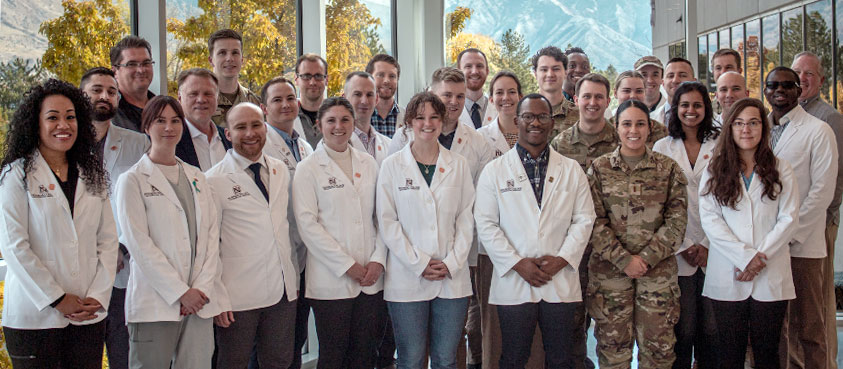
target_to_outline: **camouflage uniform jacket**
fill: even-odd
[[[556,151],[564,156],[577,161],[585,172],[593,161],[603,155],[611,152],[617,148],[620,141],[617,132],[611,124],[607,121],[604,126],[603,130],[597,134],[596,140],[591,145],[583,138],[579,128],[579,122],[564,131],[555,137],[551,143],[551,147]]]
[[[579,119],[579,112],[577,106],[573,103],[563,98],[560,104],[553,106],[551,115],[554,121],[554,125],[548,139],[548,143],[559,134],[575,124]]]
[[[259,98],[252,92],[248,89],[241,85],[238,85],[239,87],[235,100],[231,101],[221,93],[218,94],[218,103],[217,108],[212,118],[213,122],[218,126],[225,128],[227,125],[225,119],[227,112],[234,106],[242,102],[250,102],[256,105],[260,106],[261,102]]]
[[[687,220],[687,208],[686,179],[680,167],[671,158],[647,149],[644,157],[632,170],[624,161],[618,149],[597,159],[588,170],[588,174],[597,217],[590,242],[593,248],[589,268],[601,261],[608,261],[621,271],[629,264],[633,255],[641,256],[653,269],[664,259],[674,260],[674,255],[683,241]]]

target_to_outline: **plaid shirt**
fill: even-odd
[[[541,208],[544,182],[546,176],[549,156],[549,150],[547,146],[537,158],[532,158],[529,152],[519,144],[516,144],[516,149],[523,164],[536,198],[539,208]]]
[[[393,107],[387,115],[385,119],[381,118],[376,107],[371,118],[371,125],[380,133],[387,136],[387,137],[392,138],[395,132],[397,120],[400,111],[397,102],[394,102]]]

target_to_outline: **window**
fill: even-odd
[[[779,18],[779,14],[774,14],[762,19],[763,34],[762,41],[762,50],[763,58],[762,79],[766,79],[767,74],[774,68],[780,65],[780,47]]]
[[[168,90],[171,95],[175,95],[177,89],[176,78],[180,71],[194,67],[211,68],[208,61],[208,52],[207,39],[214,32],[221,29],[230,28],[240,33],[243,39],[243,53],[244,59],[239,81],[245,87],[258,93],[262,84],[273,77],[291,72],[297,59],[296,18],[296,0],[250,1],[195,1],[191,2],[168,0],[166,4],[167,18],[167,68]]]
[[[327,0],[325,14],[326,27],[327,61],[329,65],[328,97],[340,95],[347,74],[354,71],[363,71],[372,56],[381,53],[394,55],[392,48],[391,0]]]
[[[130,33],[130,12],[127,0],[116,0],[111,2],[78,1],[74,2],[45,1],[33,2],[16,2],[2,1],[2,30],[0,48],[0,126],[4,125],[16,108],[24,93],[33,85],[41,82],[51,75],[77,85],[86,70],[96,66],[110,67],[109,51],[111,46]]]
[[[731,48],[739,52],[741,56],[741,67],[745,74],[745,45],[743,24],[738,24],[740,25],[733,26],[731,30]]]
[[[707,36],[699,36],[698,39],[698,65],[697,69],[698,73],[698,80],[702,83],[707,84],[709,72],[708,61],[708,55]]]
[[[714,92],[716,88],[716,81],[713,80],[713,72],[711,68],[714,55],[719,47],[717,38],[718,34],[715,32],[708,34],[708,56],[706,68],[708,71],[707,77],[708,75],[707,84],[710,92]]]
[[[832,12],[830,0],[821,0],[805,6],[806,44],[806,50],[814,53],[820,58],[822,66],[825,66],[826,70],[830,70],[832,65]],[[820,89],[820,97],[827,102],[832,102],[831,95],[832,76],[827,73],[827,77]],[[785,65],[792,65],[792,59],[785,61]]]
[[[751,97],[756,98],[761,98],[761,94],[760,45],[760,21],[756,19],[745,24],[746,30],[746,50],[745,54],[746,62],[746,70],[747,88]]]
[[[669,58],[679,57],[683,58],[687,58],[686,54],[685,43],[686,42],[682,41],[669,45]]]
[[[789,66],[795,55],[803,50],[802,9],[803,8],[799,7],[782,13],[781,33],[782,41],[782,63]]]
[[[730,36],[730,29],[728,28],[719,31],[719,45],[718,49],[729,48],[731,47]]]

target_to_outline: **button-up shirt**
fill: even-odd
[[[358,136],[367,152],[374,157],[375,155],[375,151],[376,143],[375,145],[376,137],[376,133],[372,131],[372,126],[369,127],[369,132],[363,132],[362,130],[355,126],[354,133]]]
[[[393,106],[389,113],[387,114],[386,118],[381,118],[381,117],[376,107],[374,113],[371,118],[371,124],[374,129],[388,137],[392,138],[395,133],[397,120],[400,110],[396,101]]]
[[[300,153],[299,151],[298,140],[300,136],[294,129],[291,137],[286,132],[271,125],[270,125],[282,138],[288,146],[296,161],[297,162],[301,161]]]
[[[232,150],[232,156],[237,166],[249,176],[249,178],[254,178],[254,172],[248,167],[255,163],[260,163],[260,169],[261,181],[266,189],[269,189],[269,183],[270,177],[267,164],[265,158],[264,154],[261,154],[257,161],[253,161],[243,156],[236,152],[236,150]]]
[[[218,163],[224,158],[226,151],[217,130],[216,126],[213,126],[212,133],[213,137],[209,140],[207,135],[194,126],[194,124],[188,121],[187,125],[199,163],[201,171],[206,171]]]
[[[544,150],[540,153],[538,157],[533,158],[529,152],[519,144],[516,144],[516,149],[527,174],[530,183],[535,195],[539,208],[541,208],[544,182],[547,171],[549,155],[549,148],[546,146]]]
[[[771,131],[771,147],[774,148],[778,142],[782,135],[784,131],[790,122],[791,120],[790,115],[792,111],[789,112],[778,120],[778,124],[773,124]]]

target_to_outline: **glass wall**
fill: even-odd
[[[708,71],[707,78],[709,91],[714,93],[716,81],[713,80],[713,71],[711,68],[714,55],[719,48],[718,39],[717,41],[718,34],[715,32],[708,34],[708,56],[707,63],[706,67]]]
[[[742,24],[731,27],[731,48],[739,52],[741,56],[741,66],[742,70],[746,71],[745,60],[745,50],[744,29]]]
[[[781,27],[782,47],[782,61],[783,65],[790,65],[794,55],[803,51],[802,8],[798,7],[782,13]]]
[[[761,60],[760,53],[760,21],[757,19],[746,23],[746,71],[747,87],[751,97],[760,98],[761,84],[761,77],[760,64]]]
[[[296,0],[226,1],[207,1],[189,2],[177,0],[166,0],[167,20],[167,66],[168,92],[174,96],[177,88],[176,77],[180,71],[195,67],[209,68],[207,38],[214,32],[221,29],[230,28],[240,33],[243,38],[243,51],[244,61],[240,75],[240,84],[258,93],[263,83],[272,78],[292,71],[297,57]]]
[[[762,64],[762,74],[761,81],[765,80],[768,73],[774,68],[781,65],[780,40],[780,33],[779,14],[774,14],[761,19],[763,29],[762,40],[762,55],[763,59]]]
[[[698,74],[698,78],[701,83],[707,84],[708,82],[709,71],[708,62],[708,51],[707,36],[702,36],[698,38],[698,64],[697,68]]]
[[[822,65],[831,67],[832,63],[832,9],[830,0],[821,0],[805,6],[805,23],[806,45],[805,50],[815,53],[820,58]],[[820,95],[823,100],[832,103],[832,94],[831,87],[833,82],[831,78],[826,78],[820,90]],[[784,61],[785,65],[792,65],[792,59]]]
[[[116,0],[110,2],[36,1],[0,1],[2,8],[0,15],[0,87],[0,127],[2,127],[17,107],[22,95],[33,85],[39,83],[51,75],[76,84],[87,69],[98,66],[110,67],[109,48],[130,32],[130,12],[127,0]]]
[[[718,49],[726,48],[730,48],[731,47],[730,36],[730,29],[728,28],[719,31],[719,47]]]
[[[687,58],[686,54],[685,43],[684,41],[680,42],[679,42],[669,45],[669,58],[679,57],[683,58]]]
[[[335,96],[340,94],[346,75],[351,72],[364,70],[368,62],[373,55],[381,53],[393,55],[391,4],[391,0],[327,0],[326,5],[326,27],[327,61],[330,66],[329,71],[328,96]]]

